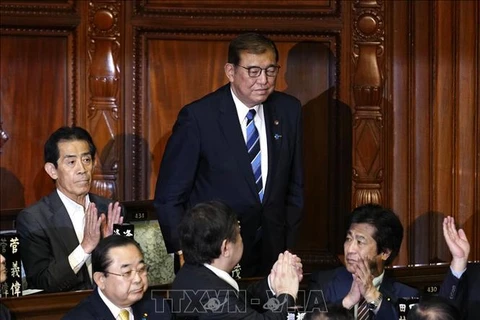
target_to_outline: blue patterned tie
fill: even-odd
[[[257,189],[260,201],[262,202],[264,193],[262,180],[261,165],[261,152],[260,147],[259,134],[253,120],[257,112],[253,109],[250,109],[247,114],[247,143],[246,143],[252,169],[255,179]]]

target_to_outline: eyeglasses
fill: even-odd
[[[245,67],[240,65],[236,65],[243,68],[247,70],[248,72],[249,77],[254,78],[256,78],[260,76],[263,70],[265,71],[266,76],[270,77],[274,77],[277,76],[280,66],[276,65],[270,66],[266,68],[262,68],[257,66]]]
[[[126,271],[120,274],[121,273],[115,273],[107,271],[104,271],[104,273],[110,274],[123,277],[126,280],[133,280],[135,276],[135,273],[137,273],[141,276],[143,276],[147,274],[150,268],[150,266],[148,265],[143,265],[143,266],[135,270],[134,269]]]

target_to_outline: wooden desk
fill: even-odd
[[[1,302],[8,307],[18,320],[26,319],[37,320],[55,320],[60,319],[63,315],[91,293],[91,290],[49,294],[41,293],[23,297],[2,299]],[[419,289],[422,294],[435,294],[443,280],[449,266],[443,265],[393,268],[386,270],[388,274],[396,278],[396,280]],[[153,286],[152,289],[158,290],[157,293],[167,296],[170,285]],[[244,279],[239,281],[239,286],[244,289],[251,283],[258,280],[258,278]],[[299,289],[305,292],[308,286],[310,274],[305,274],[304,278]]]
[[[5,305],[16,318],[18,320],[28,319],[37,320],[58,320],[79,303],[83,299],[91,294],[91,290],[85,290],[83,291],[77,291],[61,293],[52,293],[48,294],[44,293],[39,293],[17,298],[7,298],[1,299],[1,303]]]

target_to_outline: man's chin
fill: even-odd
[[[355,271],[354,266],[348,263],[346,263],[345,266],[347,270],[348,271],[353,274]]]

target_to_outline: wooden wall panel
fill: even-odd
[[[466,232],[473,245],[471,259],[480,260],[478,248],[480,225],[480,184],[479,180],[480,112],[479,33],[480,7],[477,1],[406,1],[402,2],[388,2],[391,22],[387,39],[391,39],[388,48],[392,56],[390,63],[391,74],[387,96],[392,107],[391,143],[392,156],[388,160],[392,168],[390,192],[391,205],[401,216],[406,228],[404,244],[398,264],[425,264],[443,261],[449,261],[450,257],[443,239],[441,223],[446,215],[453,215]]]
[[[3,128],[9,139],[2,147],[0,156],[1,164],[1,192],[2,208],[21,208],[34,202],[53,188],[53,184],[43,168],[43,145],[50,133],[58,127],[72,121],[72,99],[70,83],[66,80],[73,62],[68,58],[68,48],[72,46],[72,35],[63,31],[57,35],[49,35],[47,31],[37,31],[33,30],[20,33],[14,30],[3,30],[0,39],[0,68],[2,72],[0,82],[1,110],[0,119]]]

